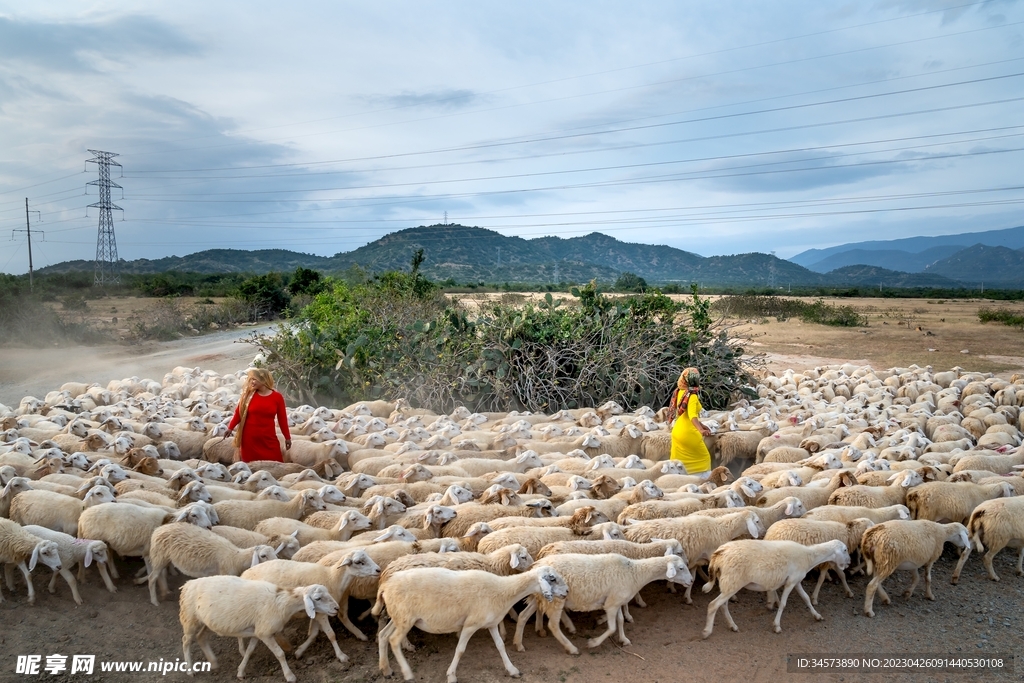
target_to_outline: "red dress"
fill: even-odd
[[[262,460],[283,461],[281,447],[274,424],[276,418],[285,439],[291,440],[283,395],[275,390],[265,396],[254,393],[249,404],[246,421],[242,431],[240,457],[243,462]],[[233,431],[239,422],[239,405],[236,409],[228,428]]]

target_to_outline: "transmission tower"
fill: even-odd
[[[89,149],[90,153],[94,154],[94,158],[86,161],[86,163],[97,163],[99,175],[98,180],[89,182],[88,185],[96,185],[99,191],[99,201],[88,206],[99,208],[98,235],[97,240],[94,284],[120,284],[117,250],[112,217],[112,210],[124,210],[111,202],[111,188],[123,188],[110,180],[110,165],[122,168],[121,164],[111,160],[119,154],[109,152]]]

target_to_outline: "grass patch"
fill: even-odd
[[[773,317],[780,322],[793,318],[798,318],[805,322],[832,326],[851,327],[867,325],[866,317],[850,306],[838,306],[826,303],[822,298],[812,302],[769,295],[736,295],[723,297],[715,302],[713,307],[716,312],[726,316],[744,318],[764,318]]]
[[[1011,311],[982,308],[978,312],[978,317],[981,323],[996,322],[1009,326],[1024,329],[1024,314],[1016,313]]]

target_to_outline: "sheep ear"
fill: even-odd
[[[677,573],[677,569],[674,562],[670,561],[667,566],[666,578],[671,579],[675,577]]]
[[[33,571],[38,562],[39,556],[39,550],[40,544],[36,544],[33,550],[28,566],[29,572]]]
[[[516,550],[513,550],[511,554],[510,563],[511,568],[516,569],[520,564],[517,552]]]
[[[429,528],[433,523],[434,517],[433,510],[428,510],[424,517],[424,528]]]
[[[752,539],[758,539],[759,537],[758,530],[754,520],[753,516],[747,517],[747,527]]]
[[[285,547],[285,543],[283,542],[276,548],[275,549],[275,554],[278,554]]]
[[[584,523],[589,524],[590,524],[591,520],[593,517],[593,511],[589,511],[591,512],[588,512],[584,520]]]
[[[254,550],[251,561],[250,568],[254,567],[260,563],[259,549],[258,548]]]
[[[751,488],[745,484],[740,486],[740,487],[746,497],[753,498],[755,494]]]
[[[792,516],[794,512],[794,508],[795,508],[794,504],[792,501],[788,503],[785,510],[785,514],[788,516]]]
[[[84,566],[88,567],[92,564],[93,557],[92,548],[87,547],[84,559]]]
[[[314,602],[311,595],[308,592],[304,594],[303,599],[305,611],[309,619],[314,619],[316,614]]]
[[[296,529],[289,535],[293,538],[296,538],[297,540],[298,529]]]

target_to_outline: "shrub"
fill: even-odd
[[[479,411],[522,409],[545,412],[615,400],[629,408],[666,403],[682,367],[693,365],[702,369],[707,406],[722,407],[751,380],[740,349],[721,326],[712,320],[709,302],[694,295],[692,303],[677,304],[658,292],[612,300],[605,297],[594,283],[572,291],[578,305],[569,305],[548,293],[540,303],[492,302],[475,315],[443,296],[433,284],[420,277],[414,264],[413,274],[390,272],[356,286],[337,281],[304,309],[297,324],[251,339],[264,350],[268,365],[282,385],[309,402],[324,397],[345,402],[384,397],[406,396],[414,403],[443,413],[460,404]]]
[[[1006,310],[982,308],[978,312],[979,321],[983,323],[994,322],[998,322],[1006,325],[1024,329],[1024,314],[1016,313]]]
[[[722,297],[714,303],[713,309],[721,314],[734,317],[753,318],[775,317],[780,323],[792,317],[798,317],[805,322],[836,326],[862,326],[867,324],[866,318],[851,306],[834,306],[821,299],[811,302],[769,295],[746,294]]]
[[[281,314],[289,306],[290,298],[284,287],[284,283],[279,273],[268,273],[270,274],[253,276],[245,281],[239,286],[236,296],[246,303],[249,309],[249,318],[253,321],[273,318]]]

